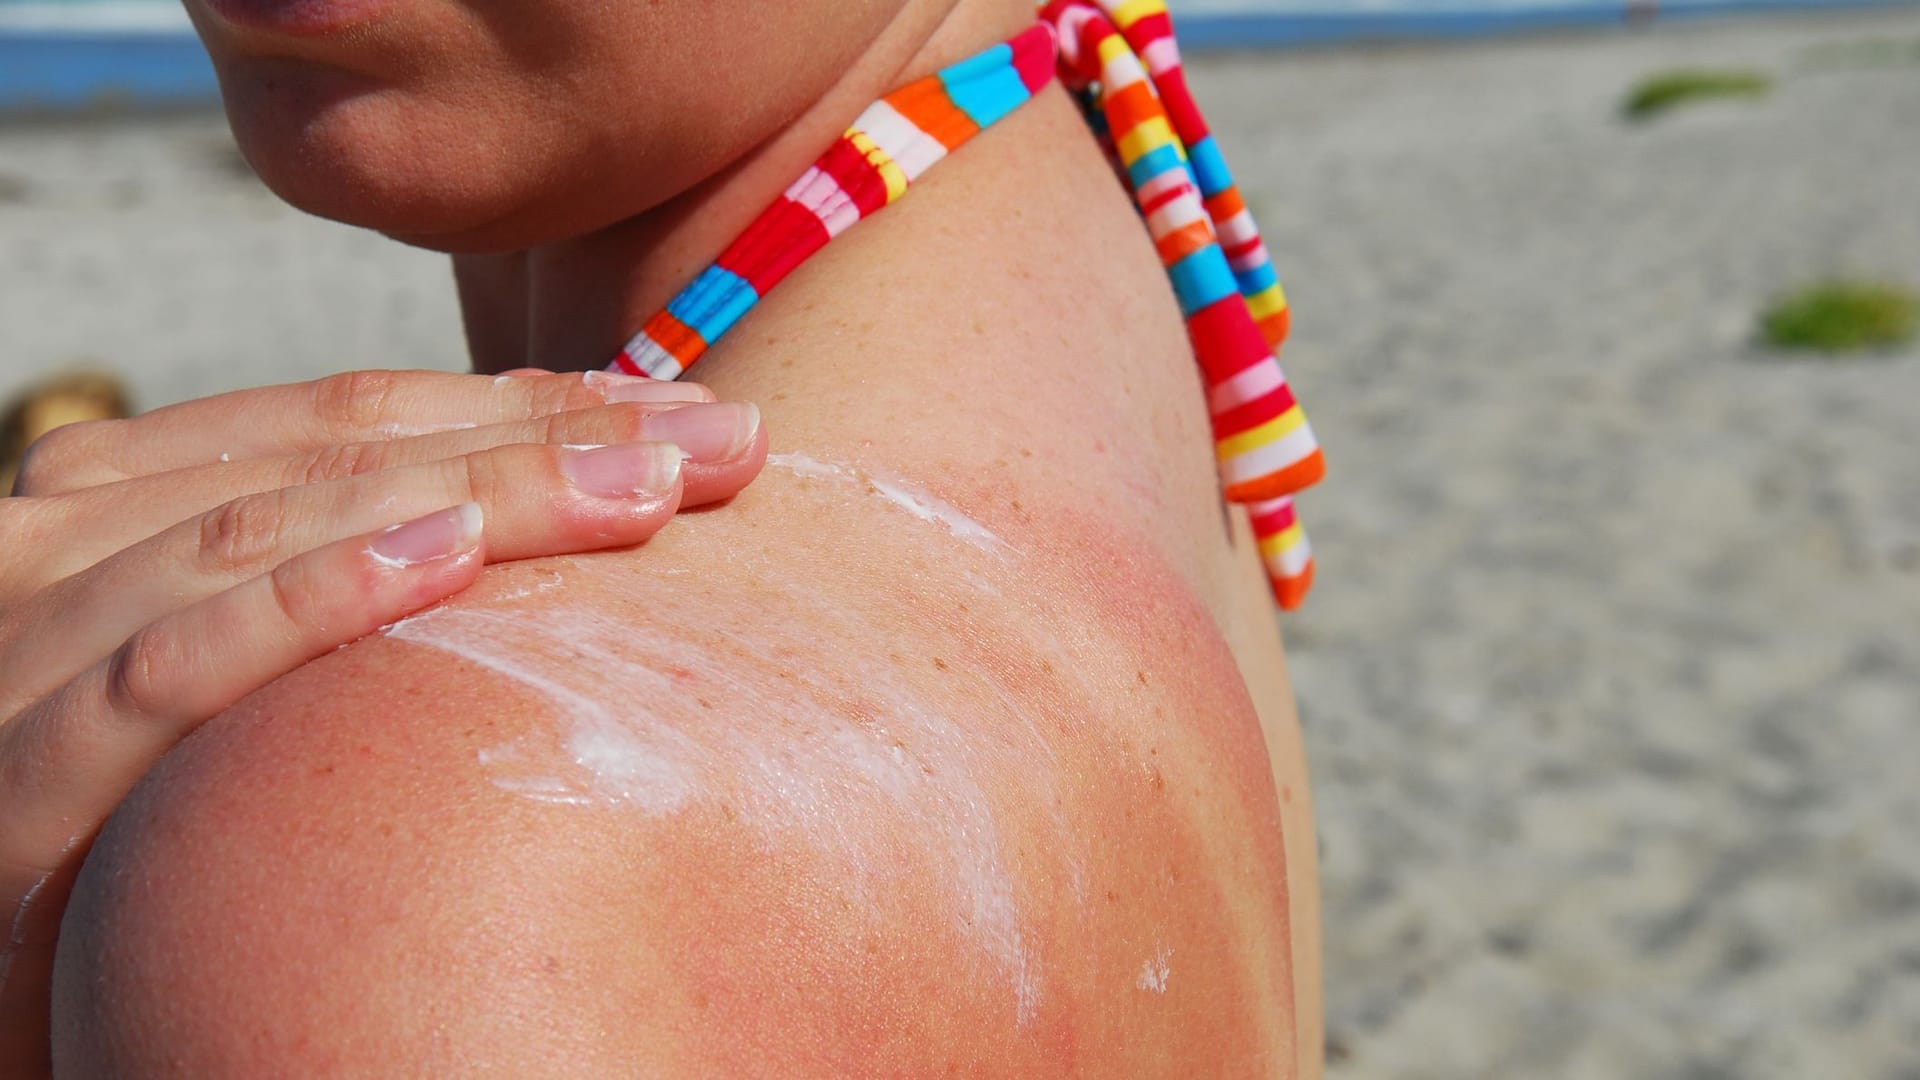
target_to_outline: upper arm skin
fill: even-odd
[[[881,564],[921,563],[918,578],[849,565],[802,582],[753,558],[702,559],[702,535],[739,551],[752,520],[823,520],[821,483],[771,477],[736,514],[697,519],[637,555],[495,567],[473,594],[285,678],[184,743],[123,804],[88,859],[63,931],[56,991],[56,1045],[63,1069],[82,1076],[456,1075],[1034,1075],[1288,1075],[1293,1058],[1285,869],[1260,733],[1225,648],[1167,573],[1120,555],[1103,562],[1108,590],[1010,571],[993,553],[938,535],[876,557]],[[875,552],[930,528],[886,501],[857,493]]]

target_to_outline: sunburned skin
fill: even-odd
[[[936,872],[948,894],[956,927],[1004,977],[1018,1024],[1033,1021],[1044,982],[1036,957],[1023,943],[998,827],[981,785],[981,776],[1023,776],[1032,781],[1021,798],[1041,807],[1059,805],[1052,770],[1029,767],[1055,755],[1008,688],[989,671],[957,672],[943,660],[940,669],[1002,702],[1013,745],[977,743],[936,703],[898,674],[868,671],[851,680],[824,655],[809,663],[803,641],[845,635],[842,614],[815,604],[804,636],[767,637],[762,626],[703,626],[767,665],[790,665],[794,676],[771,687],[744,675],[737,653],[717,656],[702,643],[642,625],[616,623],[591,609],[510,603],[561,584],[549,579],[505,594],[485,608],[438,609],[401,622],[386,631],[390,638],[439,649],[522,685],[552,705],[556,731],[477,751],[494,785],[536,802],[580,806],[624,806],[649,815],[677,814],[693,803],[728,806],[759,833],[768,851],[803,842],[842,865],[848,881],[866,881],[892,841],[875,830],[907,824],[918,836],[944,836]],[[822,479],[881,501],[855,512],[899,506],[907,528],[930,529],[999,556],[1008,546],[973,518],[902,479],[867,476],[850,466],[786,452],[769,461],[801,478]],[[718,705],[782,720],[777,740],[763,730],[733,728],[699,740],[687,730]],[[1056,812],[1048,847],[1058,853],[1078,903],[1085,904],[1085,847]],[[639,712],[625,705],[636,700],[678,705]],[[806,594],[788,589],[787,600],[804,605]],[[1165,993],[1164,974],[1151,988]]]
[[[868,889],[904,827],[921,838],[943,838],[928,854],[950,907],[954,925],[1000,973],[1019,1022],[1031,1023],[1043,980],[1035,957],[1023,945],[999,830],[978,777],[1011,774],[1022,757],[1050,752],[1033,731],[1011,746],[974,745],[942,710],[903,685],[865,684],[856,703],[815,677],[801,676],[769,688],[735,674],[727,659],[706,654],[697,643],[610,623],[589,611],[560,607],[535,616],[470,610],[425,617],[396,628],[390,636],[447,651],[523,684],[552,703],[560,730],[477,751],[495,786],[538,802],[624,808],[650,816],[729,806],[769,855],[805,844],[853,885],[853,900],[865,909],[877,901]],[[739,709],[779,722],[776,732],[737,728],[697,738],[688,730],[715,706]],[[1066,823],[1057,820],[1050,841],[1068,864],[1070,880],[1083,879]],[[1026,797],[1050,806],[1059,800],[1047,770],[1029,770]],[[668,701],[678,706],[635,713],[620,703],[637,700]],[[776,650],[781,644],[757,640],[750,647]],[[729,630],[733,642],[748,643],[744,632]]]
[[[723,590],[727,580],[751,581],[752,606],[722,604],[680,586],[644,589],[647,618],[628,617],[606,599],[606,561],[565,559],[496,568],[466,599],[393,625],[383,639],[403,652],[447,657],[449,679],[491,685],[530,703],[524,725],[468,749],[476,782],[543,815],[625,820],[612,828],[670,850],[696,842],[704,852],[695,862],[729,885],[684,912],[675,900],[651,905],[661,973],[699,986],[706,1024],[725,1022],[749,1046],[755,1033],[823,1032],[838,1061],[897,1052],[869,1040],[927,1019],[906,988],[934,978],[949,1021],[1017,1048],[998,1060],[1109,1062],[1099,1032],[1112,1022],[1146,1040],[1154,1010],[1202,1044],[1222,1038],[1250,1053],[1277,1014],[1258,992],[1269,947],[1220,932],[1232,903],[1216,882],[1221,854],[1246,844],[1245,822],[1210,838],[1194,815],[1191,783],[1205,775],[1231,805],[1257,805],[1265,784],[1256,731],[1241,727],[1237,765],[1194,756],[1193,732],[1221,724],[1192,690],[1134,670],[1193,622],[1156,600],[1135,618],[1156,629],[1131,647],[1088,635],[1078,619],[1033,619],[1036,576],[1073,570],[1045,545],[1026,556],[960,505],[968,496],[838,460],[810,457],[764,476],[742,510],[820,524],[793,537],[800,546],[844,540],[883,565],[924,561],[944,569],[920,588],[848,587],[765,572],[748,547],[729,543],[716,566],[688,536],[650,546],[644,583],[685,570]],[[847,665],[844,647],[880,626],[935,625],[936,652],[907,632],[890,662]],[[872,489],[877,474],[944,513],[922,516]],[[1277,844],[1259,844],[1268,893],[1284,909]],[[784,987],[813,987],[802,1020],[775,1006]],[[766,938],[770,919],[816,943],[803,950]],[[1138,703],[1115,715],[1111,703],[1118,684]],[[1207,1000],[1208,1025],[1178,1019]],[[880,1015],[845,1003],[891,1000]],[[1228,1074],[1261,1075],[1251,1057]],[[700,1064],[725,1071],[725,1054]]]

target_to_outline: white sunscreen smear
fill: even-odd
[[[1163,946],[1158,946],[1154,957],[1144,962],[1135,985],[1140,990],[1165,995],[1171,970],[1169,964],[1172,951]]]
[[[1037,728],[1021,724],[1007,740],[981,740],[890,670],[862,671],[856,679],[796,662],[794,642],[754,618],[732,625],[710,617],[695,635],[680,636],[643,621],[614,620],[596,612],[548,603],[532,609],[462,607],[435,609],[393,625],[387,636],[452,654],[510,680],[548,705],[554,728],[480,751],[478,759],[495,787],[549,805],[626,808],[655,818],[724,805],[774,853],[802,843],[844,867],[845,886],[877,903],[898,886],[900,840],[912,837],[951,908],[953,930],[1004,980],[1018,1023],[1037,1017],[1042,985],[1038,955],[1023,935],[995,806],[980,779],[1023,786],[1023,804],[1057,806],[1054,771],[1021,766],[1052,753]]]
[[[800,453],[768,454],[767,464],[801,476],[823,479],[854,485],[863,484],[874,494],[924,521],[938,525],[959,539],[985,550],[1002,553],[1009,547],[997,535],[952,505],[898,478],[864,473],[846,465],[821,461]]]

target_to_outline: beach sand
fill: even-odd
[[[1836,272],[1920,282],[1920,13],[1717,22],[1503,42],[1194,58],[1195,81],[1263,223],[1298,314],[1286,360],[1329,453],[1330,479],[1301,502],[1320,557],[1317,594],[1286,624],[1321,814],[1332,1077],[1920,1078],[1920,527],[1920,350],[1840,362],[1776,357],[1754,344],[1756,314],[1775,293]],[[176,117],[0,128],[0,394],[44,368],[87,360],[126,370],[143,405],[352,367],[462,365],[457,318],[442,260],[284,210],[242,172],[217,117]],[[1675,65],[1760,66],[1782,80],[1764,101],[1699,105],[1640,127],[1619,120],[1618,101],[1640,76]],[[1809,62],[1816,44],[1901,42],[1903,63]]]

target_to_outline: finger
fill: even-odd
[[[74,492],[49,500],[33,500],[36,522],[60,523],[61,543],[30,546],[0,572],[0,581],[23,593],[24,585],[70,577],[174,523],[232,502],[232,487],[257,495],[281,489],[275,484],[313,479],[313,460],[264,466],[226,486],[200,468],[182,481],[179,472]],[[728,403],[670,409],[627,419],[638,433],[694,450],[684,474],[696,504],[728,499],[758,474],[766,440],[756,405]],[[347,479],[370,480],[357,491],[389,492],[375,477],[434,464],[434,460],[356,475],[352,455],[335,454],[331,465]],[[534,467],[539,458],[510,455],[498,459],[519,468]],[[459,461],[510,449],[501,447],[443,460]],[[371,445],[368,460],[398,451]],[[555,478],[548,453],[544,480]],[[402,480],[395,485],[403,495],[412,485]],[[529,490],[554,490],[543,481]],[[468,440],[484,443],[484,437],[467,433]],[[602,446],[597,438],[590,438],[583,446]],[[487,461],[474,461],[474,467],[490,467]],[[611,423],[622,423],[619,417],[602,417]],[[385,494],[368,494],[377,503]],[[414,479],[435,473],[410,473]],[[322,480],[314,487],[341,480]]]
[[[483,561],[482,510],[470,502],[390,529],[337,542],[291,559],[269,573],[145,626],[106,658],[0,729],[0,820],[1,914],[12,914],[1,962],[9,968],[0,1000],[10,1016],[42,988],[58,927],[58,903],[46,895],[48,885],[65,886],[78,852],[139,779],[180,739],[254,690],[316,657],[463,589],[477,577]]]
[[[476,501],[486,510],[488,555],[497,561],[629,546],[650,537],[677,512],[683,492],[681,451],[669,443],[634,442],[595,448],[514,445],[454,459],[376,473],[369,476],[247,496],[138,542],[41,591],[23,607],[0,658],[0,709],[46,694],[138,627],[182,606],[242,582],[305,550],[449,503]],[[764,437],[755,427],[760,459],[741,458],[727,481],[737,491],[764,460]]]
[[[42,496],[219,461],[296,455],[343,444],[377,441],[519,421],[569,410],[626,402],[656,403],[713,401],[715,396],[703,386],[595,372],[555,374],[521,378],[418,371],[356,371],[311,382],[246,390],[173,405],[131,419],[87,422],[56,429],[34,443],[23,460],[16,490],[25,495]]]
[[[344,478],[450,458],[509,444],[606,445],[641,440],[676,442],[689,456],[689,505],[732,494],[710,466],[725,466],[748,445],[734,436],[750,406],[718,404],[624,404],[563,412],[513,424],[501,424],[410,438],[333,446],[297,456],[217,463],[78,490],[54,498],[54,506],[41,508],[41,515],[71,523],[71,530],[96,536],[98,542],[72,554],[101,556],[98,549],[130,535],[150,534],[242,495]],[[97,531],[90,523],[109,518],[113,526]],[[687,409],[683,417],[657,415]]]

